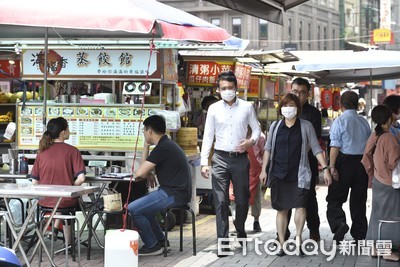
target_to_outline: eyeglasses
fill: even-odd
[[[291,93],[296,95],[300,95],[304,96],[308,94],[308,92],[304,91],[292,90]]]

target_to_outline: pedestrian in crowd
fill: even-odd
[[[318,203],[317,203],[315,187],[319,177],[318,162],[312,151],[309,149],[308,158],[312,175],[311,178],[311,182],[306,210],[307,210],[306,216],[307,226],[309,230],[309,238],[315,241],[320,241],[320,232],[319,234],[320,219],[318,213]],[[299,98],[301,106],[301,112],[298,117],[311,122],[316,133],[317,138],[321,139],[321,129],[322,125],[321,112],[315,107],[309,104],[308,101],[309,94],[311,87],[310,83],[305,78],[295,78],[291,85],[291,93],[295,94]],[[289,229],[287,229],[285,238],[288,239],[290,235]],[[291,210],[288,211],[288,222],[290,222],[291,214]]]
[[[50,119],[39,143],[39,150],[31,172],[32,184],[39,184],[68,185],[73,185],[80,186],[85,180],[85,166],[80,150],[64,142],[69,139],[70,133],[68,123],[66,119],[62,117]],[[64,209],[71,208],[70,213],[74,213],[75,209],[79,209],[78,198],[62,198],[58,207]],[[58,197],[46,197],[39,200],[39,205],[45,208],[53,208],[58,200]],[[63,227],[64,238],[66,243],[70,244],[71,238],[71,225]],[[58,230],[61,224],[60,220],[55,220],[54,225],[54,234],[53,239],[57,239]]]
[[[366,143],[371,133],[370,127],[366,119],[357,114],[358,100],[358,95],[352,91],[347,91],[342,94],[340,101],[342,114],[334,120],[330,132],[330,169],[333,179],[333,184],[328,188],[327,203],[327,217],[331,230],[334,234],[333,238],[337,243],[343,240],[349,228],[346,222],[346,216],[342,206],[347,200],[350,188],[350,212],[352,220],[352,224],[350,233],[356,241],[365,239],[367,229],[366,206],[368,182],[368,176],[361,162]]]
[[[395,95],[393,94],[388,96],[384,99],[383,104],[389,107],[392,112],[393,120],[392,119],[392,124],[390,128],[390,132],[395,136],[398,143],[400,146],[400,122],[399,124],[400,116],[400,95]]]
[[[267,186],[271,188],[271,203],[273,208],[277,210],[276,223],[281,250],[277,254],[277,256],[285,256],[283,246],[288,223],[288,211],[293,208],[296,208],[294,219],[296,227],[296,248],[299,254],[303,254],[300,248],[302,240],[301,236],[306,218],[306,211],[311,183],[312,175],[309,164],[308,155],[308,151],[310,147],[314,155],[323,168],[325,182],[328,186],[332,183],[332,178],[314,129],[311,122],[298,118],[301,113],[301,104],[299,99],[296,95],[289,93],[283,97],[278,107],[279,113],[285,117],[283,119],[272,123],[268,135],[263,160],[262,170],[260,175],[260,179],[263,183],[267,180]]]
[[[262,132],[259,138],[257,144],[247,149],[248,157],[250,162],[249,179],[250,179],[249,184],[250,194],[249,203],[251,207],[251,215],[254,219],[253,224],[253,232],[261,232],[262,230],[259,222],[259,218],[261,213],[262,206],[262,191],[259,176],[261,172],[262,163],[264,151],[265,142],[266,142],[265,136]],[[236,207],[233,185],[231,181],[229,190],[230,204],[232,217],[234,218]],[[251,137],[251,128],[249,127],[247,135],[247,139]]]
[[[207,115],[201,153],[201,175],[206,178],[212,177],[212,193],[214,201],[216,214],[217,238],[227,238],[229,233],[229,183],[231,180],[235,189],[236,209],[236,215],[234,223],[237,233],[237,238],[246,238],[245,223],[248,211],[249,195],[249,169],[250,165],[246,150],[256,144],[260,135],[260,129],[254,107],[249,102],[236,98],[237,84],[237,79],[232,71],[222,73],[218,76],[217,83],[218,89],[222,99],[210,106]],[[215,150],[212,159],[211,173],[208,164],[208,158],[215,137]],[[225,252],[230,250],[228,244],[224,241],[221,251]],[[252,132],[251,138],[246,139],[247,128],[250,125]],[[226,256],[226,253],[218,253],[218,256]]]
[[[397,165],[400,158],[400,148],[396,139],[390,132],[390,128],[392,124],[393,118],[391,109],[384,105],[379,105],[373,108],[371,115],[373,120],[376,124],[375,130],[370,137],[367,142],[363,156],[362,161],[366,171],[373,178],[372,195],[372,206],[366,240],[378,240],[378,230],[379,220],[386,219],[393,217],[400,217],[400,192],[392,187],[392,171]],[[382,228],[381,240],[391,240],[392,244],[400,244],[400,226],[396,224],[389,224]],[[387,260],[399,261],[400,257],[397,253],[393,253],[382,257]]]
[[[136,180],[147,180],[149,186],[154,188],[157,182],[153,172],[154,170],[159,184],[158,190],[154,190],[146,195],[132,202],[128,206],[129,212],[144,244],[139,250],[139,255],[144,256],[161,254],[165,243],[165,237],[161,228],[155,217],[156,214],[171,207],[187,205],[191,198],[191,177],[190,168],[187,157],[181,148],[173,141],[168,138],[166,134],[166,123],[164,118],[158,115],[154,115],[147,118],[143,121],[143,132],[145,140],[144,145],[141,163],[134,175]],[[149,153],[149,146],[156,145],[150,154]]]
[[[209,106],[214,103],[218,101],[218,100],[215,96],[211,95],[207,96],[205,96],[201,102],[202,114],[198,116],[196,124],[199,132],[199,136],[203,136],[205,124],[206,119]]]

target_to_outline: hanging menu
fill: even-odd
[[[133,151],[137,140],[138,140],[138,149],[143,147],[142,121],[149,116],[153,115],[155,111],[161,109],[161,105],[145,105],[143,108],[139,105],[131,106],[119,104],[113,105],[97,105],[62,104],[46,106],[47,116],[47,122],[53,118],[62,116],[69,122],[70,138],[65,142],[83,150],[116,151]],[[39,142],[43,133],[43,105],[27,105],[23,109],[22,106],[18,106],[18,114],[17,118],[18,148],[23,149],[36,150],[39,146]]]

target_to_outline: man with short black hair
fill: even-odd
[[[306,221],[307,219],[307,226],[310,232],[310,238],[317,242],[320,241],[320,235],[319,231],[320,221],[318,213],[318,203],[317,203],[315,187],[318,179],[319,179],[318,162],[316,158],[310,149],[308,156],[310,167],[312,173],[311,182],[306,210],[307,214]],[[321,129],[322,125],[321,120],[321,112],[315,107],[308,103],[308,99],[311,86],[308,80],[299,77],[293,80],[291,86],[291,92],[299,97],[300,102],[302,106],[302,110],[299,118],[306,120],[311,122],[315,130],[317,138],[321,138]],[[291,209],[288,214],[288,221],[290,221],[291,213]],[[285,235],[288,236],[288,233]]]
[[[148,255],[158,255],[162,253],[165,241],[165,237],[161,228],[155,217],[156,213],[163,211],[170,207],[186,205],[190,201],[191,195],[191,177],[190,168],[187,157],[181,148],[173,141],[168,138],[166,134],[166,126],[165,119],[161,116],[157,115],[153,115],[143,121],[143,133],[145,138],[141,164],[135,174],[135,179],[147,179],[148,183],[151,187],[155,187],[156,183],[155,177],[152,172],[155,171],[159,185],[158,189],[132,202],[128,205],[128,209],[131,216],[144,244],[139,250],[139,255],[143,256]],[[149,147],[154,144],[155,146],[150,155],[149,153]]]
[[[217,81],[218,89],[222,99],[209,107],[207,117],[201,152],[201,173],[204,178],[212,178],[212,191],[215,207],[216,214],[217,234],[217,238],[228,238],[229,230],[229,184],[232,180],[236,204],[236,214],[234,223],[237,233],[237,238],[246,238],[245,223],[247,216],[249,205],[249,170],[250,164],[247,155],[247,149],[257,143],[261,132],[255,111],[251,103],[245,101],[237,98],[236,94],[237,90],[237,79],[232,71],[220,73]],[[210,171],[208,164],[208,158],[215,137],[214,153],[212,159],[212,171]],[[249,125],[252,131],[251,137],[247,138],[247,131]],[[223,244],[224,247],[222,251],[226,252],[229,248],[228,244]],[[218,253],[218,257],[226,256],[226,253]]]

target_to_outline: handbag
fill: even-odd
[[[393,169],[392,174],[392,187],[395,189],[400,189],[400,160],[399,160],[396,167]]]
[[[108,193],[102,196],[104,204],[104,210],[107,211],[121,211],[122,209],[122,200],[121,193],[120,193],[113,189],[108,189]]]

